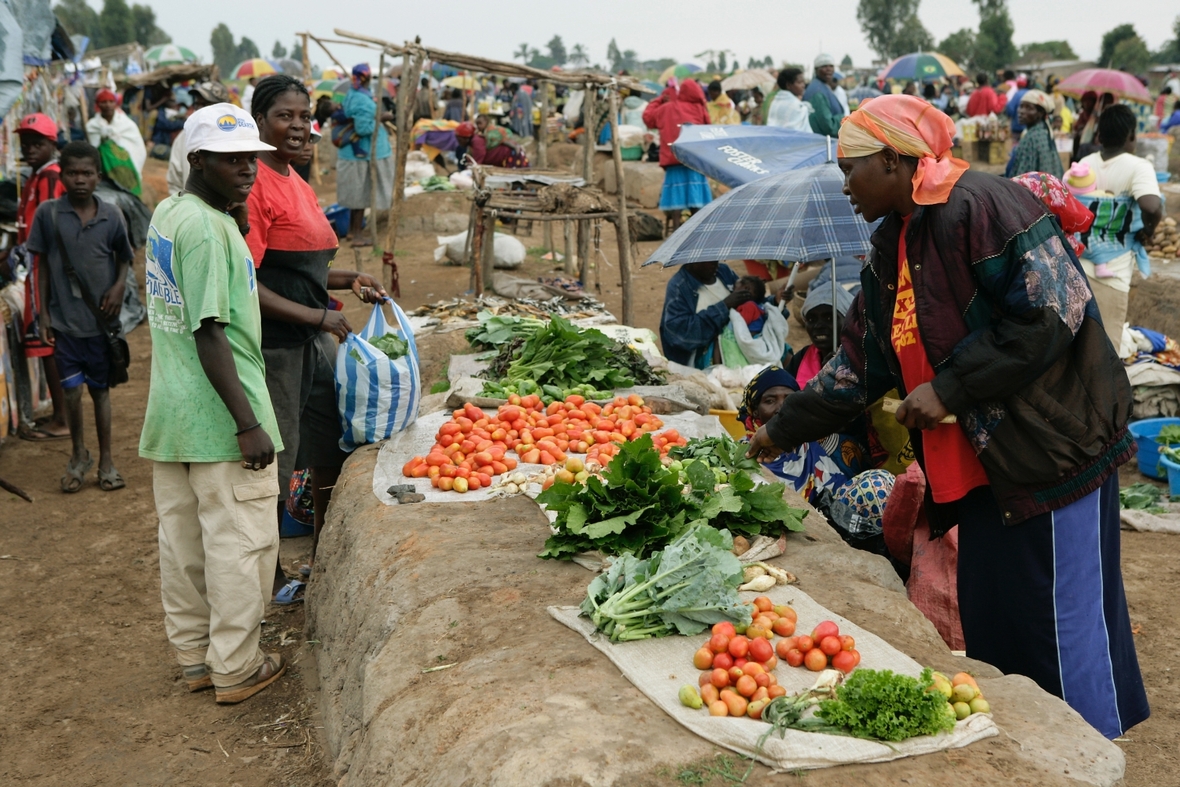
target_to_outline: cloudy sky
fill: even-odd
[[[236,37],[250,36],[268,56],[276,37],[289,49],[297,31],[307,30],[319,36],[332,36],[336,27],[399,42],[420,34],[424,44],[507,61],[522,42],[540,49],[556,32],[569,48],[581,42],[596,62],[604,62],[608,43],[613,36],[621,49],[634,49],[642,60],[668,57],[693,63],[695,54],[707,49],[732,49],[744,63],[751,55],[805,63],[824,50],[838,59],[849,53],[857,65],[868,65],[873,58],[856,21],[857,0],[829,0],[811,5],[823,14],[805,13],[808,4],[778,0],[591,0],[515,0],[499,3],[471,0],[446,0],[438,4],[396,2],[389,4],[356,0],[286,0],[282,2],[243,2],[239,0],[153,0],[159,23],[176,41],[210,58],[209,34],[217,22],[225,22]],[[1054,39],[1067,39],[1082,59],[1097,57],[1103,32],[1121,23],[1132,23],[1153,50],[1171,36],[1172,21],[1180,10],[1175,0],[1135,0],[1119,3],[1102,0],[1009,0],[1017,44]],[[924,0],[918,15],[937,40],[962,27],[977,27],[979,15],[970,0]],[[347,66],[372,56],[357,48],[329,46]],[[328,58],[313,45],[313,63],[329,65]]]

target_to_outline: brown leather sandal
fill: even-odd
[[[238,684],[227,687],[216,687],[216,702],[220,704],[232,704],[240,702],[261,691],[274,682],[285,673],[287,665],[281,654],[272,653],[266,655],[264,663],[253,676]]]

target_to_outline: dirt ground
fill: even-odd
[[[302,608],[269,608],[264,633],[266,649],[281,651],[292,664],[286,678],[239,706],[217,707],[210,693],[188,694],[168,649],[162,626],[150,464],[138,458],[136,449],[146,401],[151,347],[146,326],[131,333],[132,380],[113,393],[115,460],[129,487],[109,494],[99,491],[92,475],[80,493],[67,498],[57,486],[69,454],[69,441],[36,444],[9,439],[0,449],[0,476],[30,492],[32,505],[7,494],[0,498],[0,594],[5,603],[6,634],[0,641],[4,691],[0,693],[0,783],[28,785],[162,784],[319,787],[333,783],[324,765],[313,662],[318,643],[305,641]],[[1172,668],[1180,646],[1172,606],[1180,593],[1180,577],[1172,557],[1174,544],[1166,535],[1123,533],[1123,566],[1142,668],[1153,710],[1153,718],[1131,731],[1121,745],[1127,756],[1127,786],[1140,787],[1180,783],[1180,757],[1174,743],[1180,735],[1180,689]],[[405,308],[460,295],[467,291],[467,270],[433,263],[433,234],[401,235],[397,256]],[[656,329],[668,272],[644,267],[635,272],[637,325]],[[621,314],[621,296],[612,227],[604,226],[601,298],[614,313]],[[730,781],[713,761],[653,777],[653,784],[722,784]],[[308,539],[284,540],[281,561],[290,573],[307,557]],[[164,164],[150,159],[145,182],[163,194]],[[553,266],[531,255],[519,276],[548,274]],[[446,350],[423,342],[433,369],[440,369]],[[377,273],[379,257],[359,256],[361,269]],[[357,327],[365,318],[364,308],[350,302],[348,312]],[[337,265],[352,266],[353,252],[345,245]],[[88,446],[96,446],[90,414],[86,415]],[[1123,474],[1124,484],[1142,479],[1129,468]],[[330,178],[320,193],[333,202]],[[641,244],[641,260],[658,244]],[[539,231],[525,245],[540,246]],[[511,619],[487,622],[511,627]]]

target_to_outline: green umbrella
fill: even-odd
[[[192,50],[173,44],[164,44],[150,49],[145,53],[144,58],[147,63],[155,67],[178,64],[195,62],[199,59]]]

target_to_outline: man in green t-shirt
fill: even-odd
[[[153,345],[150,390],[139,455],[155,461],[153,483],[159,522],[160,573],[166,630],[191,691],[215,687],[217,703],[238,703],[276,681],[287,669],[280,654],[263,654],[259,647],[262,618],[279,552],[273,516],[279,492],[275,456],[279,434],[265,382],[260,317],[253,261],[243,237],[249,230],[246,200],[257,174],[257,152],[274,148],[261,142],[255,122],[244,111],[224,102],[195,111],[185,123],[185,140],[191,171],[184,191],[158,204],[148,234],[146,270],[147,307]]]

